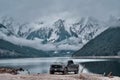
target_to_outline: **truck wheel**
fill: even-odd
[[[67,69],[65,68],[63,72],[63,76],[65,74],[67,74]]]
[[[64,76],[66,73],[66,71],[61,72],[63,73]]]
[[[78,74],[78,71],[73,72],[76,74]]]
[[[52,71],[50,71],[50,74],[54,74],[54,72]]]

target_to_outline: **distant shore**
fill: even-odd
[[[74,56],[71,58],[78,59],[120,59],[120,56]]]

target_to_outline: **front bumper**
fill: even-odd
[[[65,70],[61,69],[50,69],[51,72],[63,72]]]

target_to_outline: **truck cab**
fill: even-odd
[[[67,64],[67,72],[74,72],[74,74],[78,74],[79,70],[79,64],[74,64],[73,60],[69,60]]]
[[[60,72],[64,74],[68,73],[69,72],[75,72],[73,73],[78,74],[79,68],[79,64],[74,64],[73,60],[70,60],[66,63],[68,64],[59,64],[61,63],[57,64],[59,63],[50,65],[50,74],[54,74],[56,72]]]
[[[52,64],[50,67],[50,74],[54,74],[56,72],[60,72],[64,74],[66,73],[66,66],[63,64]]]

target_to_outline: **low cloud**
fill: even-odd
[[[96,0],[10,0],[12,1],[6,0],[0,0],[0,14],[1,12],[0,16],[6,16],[4,15],[10,16],[16,18],[16,20],[22,21],[25,22],[23,21],[28,21],[33,22],[35,20],[44,16],[46,17],[47,16],[56,15],[56,16],[61,13],[68,12],[70,14],[74,14],[74,17],[89,16],[91,16],[99,18],[104,20],[107,17],[111,15],[118,16],[120,16],[120,4],[119,6],[120,0],[98,0],[100,1]]]
[[[1,33],[0,32],[1,36],[0,34],[0,39],[2,39],[12,43],[16,45],[24,46],[28,46],[36,49],[45,51],[58,50],[76,50],[80,49],[81,45],[76,45],[78,46],[75,45],[61,44],[58,46],[57,44],[57,46],[54,44],[50,43],[46,44],[42,44],[42,40],[41,39],[37,39],[37,38],[34,40],[29,40],[22,38],[18,38],[14,36],[6,36],[5,34]]]

